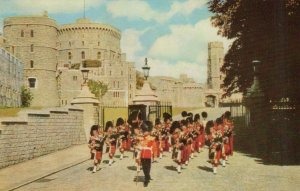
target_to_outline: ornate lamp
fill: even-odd
[[[149,73],[150,67],[149,67],[147,62],[147,58],[145,58],[145,65],[142,67],[144,74],[145,79],[147,80],[148,76],[149,78]]]
[[[83,77],[84,83],[82,84],[86,85],[87,83],[88,77],[89,69],[85,68],[82,68],[81,70]]]

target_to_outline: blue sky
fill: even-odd
[[[223,41],[226,51],[228,47],[229,41],[217,35],[217,29],[212,27],[209,20],[212,14],[208,11],[207,4],[207,0],[86,0],[86,17],[95,22],[106,23],[114,26],[122,31],[121,49],[126,54],[129,61],[134,61],[138,70],[143,64],[144,57],[148,57],[149,63],[151,67],[150,75],[163,75],[177,77],[182,73],[185,73],[192,77],[198,82],[206,82],[207,44],[210,41]],[[73,23],[79,18],[83,17],[83,8],[84,0],[0,0],[0,20],[8,16],[40,14],[46,9],[50,17],[54,18],[59,24]],[[2,22],[0,28],[2,29]]]

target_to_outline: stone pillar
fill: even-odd
[[[76,97],[76,98],[72,100],[71,105],[75,105],[79,107],[84,110],[83,116],[84,120],[84,127],[87,141],[90,135],[90,130],[91,126],[97,124],[97,118],[94,117],[98,115],[95,115],[96,111],[98,113],[99,102],[97,98],[90,92],[88,87],[87,85],[83,85],[80,95]]]

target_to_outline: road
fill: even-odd
[[[121,161],[116,154],[115,163],[111,166],[107,165],[108,156],[104,154],[104,160],[101,165],[102,169],[94,174],[89,170],[92,165],[92,161],[88,161],[68,169],[59,172],[17,189],[19,191],[32,191],[36,190],[51,191],[67,191],[71,190],[80,191],[126,191],[149,190],[156,191],[179,190],[191,191],[202,190],[212,191],[215,190],[234,190],[238,191],[249,190],[298,190],[300,187],[300,166],[282,166],[262,165],[256,158],[252,158],[242,153],[236,153],[229,160],[229,164],[225,167],[219,167],[217,176],[211,172],[210,165],[207,161],[207,150],[205,149],[202,153],[196,154],[196,157],[191,161],[189,165],[184,167],[181,174],[178,174],[175,169],[175,164],[170,157],[170,153],[165,153],[165,157],[152,165],[151,175],[153,179],[147,188],[144,188],[142,183],[143,175],[141,171],[137,183],[133,181],[136,173],[132,157],[132,153],[126,152],[127,157]]]

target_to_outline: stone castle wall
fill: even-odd
[[[28,80],[32,78],[34,82],[34,87],[30,87],[34,98],[31,105],[34,106],[43,106],[45,107],[58,106],[58,94],[56,76],[56,71],[58,62],[57,57],[57,26],[55,20],[51,19],[46,16],[23,16],[21,17],[9,17],[4,19],[4,35],[7,41],[6,44],[10,46],[8,47],[12,52],[14,54],[22,60],[24,64],[24,80],[26,85],[29,84]],[[47,101],[45,102],[46,97]]]
[[[83,110],[75,108],[59,108],[61,109],[56,109],[37,111],[28,111],[17,117],[11,118],[0,118],[0,168],[1,168],[35,158],[39,156],[51,153],[63,149],[67,148],[73,145],[82,144],[86,143],[86,139],[83,124]]]

